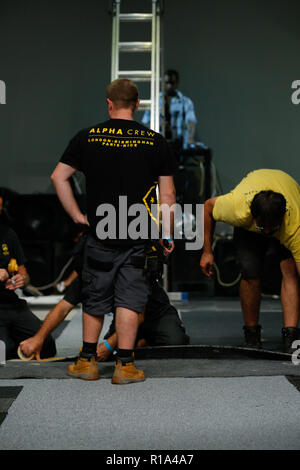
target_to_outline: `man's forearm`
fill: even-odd
[[[23,275],[24,281],[24,287],[27,287],[28,286],[30,282],[30,278],[28,274],[24,274],[26,275]]]
[[[194,122],[192,121],[191,121],[187,123],[188,133],[188,144],[191,144],[195,142],[195,140],[194,138],[196,126]]]
[[[58,197],[65,210],[73,220],[75,223],[81,215],[81,212],[77,203],[74,196],[69,180],[62,180],[53,178],[52,181],[56,191]]]
[[[67,287],[78,277],[78,273],[74,270],[73,270],[67,279],[63,281],[65,286],[66,287]]]
[[[163,238],[169,238],[173,236],[174,228],[174,217],[175,217],[174,213],[176,201],[175,195],[171,195],[169,196],[165,196],[161,199],[160,203],[160,207],[162,218],[162,222],[163,232],[162,234]]]
[[[203,252],[209,253],[212,252],[212,245],[213,235],[215,227],[215,221],[212,214],[213,209],[214,205],[211,199],[205,202],[204,209],[204,237]]]
[[[296,262],[296,266],[298,275],[300,278],[300,262]]]
[[[30,278],[25,267],[26,266],[21,265],[20,267],[19,265],[19,271],[18,271],[22,276],[24,281],[24,285],[23,287],[29,286],[28,285],[30,282]]]
[[[59,324],[63,321],[68,314],[74,307],[73,305],[63,299],[48,313],[48,314],[41,326],[41,327],[35,336],[44,341],[51,332],[56,329]]]
[[[115,331],[111,336],[107,338],[107,341],[108,343],[113,349],[116,348],[117,344],[117,335]]]
[[[169,238],[173,237],[174,225],[174,213],[176,209],[176,195],[173,177],[169,175],[170,176],[159,176],[158,180],[158,184],[160,204],[160,211],[162,219],[162,238]]]

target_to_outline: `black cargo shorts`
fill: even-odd
[[[141,313],[144,307],[147,302],[150,291],[150,285],[143,267],[135,264],[132,259],[137,257],[140,259],[145,256],[144,251],[144,244],[129,246],[118,246],[106,245],[90,236],[87,241],[85,249],[84,264],[82,275],[82,298],[83,312],[95,316],[100,316],[112,311],[117,307],[123,307]]]
[[[265,257],[267,254],[272,255],[273,258],[279,265],[282,260],[292,258],[292,254],[286,247],[281,244],[279,240],[273,237],[267,237],[261,234],[249,231],[239,227],[235,227],[233,240],[234,240],[237,260],[240,267],[243,280],[259,278],[261,276]]]

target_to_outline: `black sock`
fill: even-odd
[[[119,359],[122,361],[123,365],[124,363],[133,362],[133,351],[131,348],[130,350],[126,349],[122,349],[118,348],[117,353],[117,359]]]
[[[91,343],[83,341],[82,353],[83,357],[85,355],[92,355],[96,356],[97,345],[97,341],[96,343]]]

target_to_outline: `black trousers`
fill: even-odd
[[[39,330],[42,323],[32,312],[25,301],[24,304],[20,306],[14,306],[2,308],[0,304],[0,340],[4,341],[6,348],[6,360],[16,358],[18,357],[17,350],[20,342],[34,335]],[[52,357],[56,355],[56,349],[55,342],[51,335],[49,335],[44,342],[41,352],[41,358]]]

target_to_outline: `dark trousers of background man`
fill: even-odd
[[[40,328],[42,323],[31,311],[26,303],[24,305],[16,307],[14,306],[4,308],[0,305],[0,340],[4,341],[6,348],[6,360],[16,358],[18,357],[17,350],[20,342],[33,336]],[[56,355],[56,349],[55,342],[51,335],[49,335],[44,342],[41,352],[41,358],[52,357]]]

